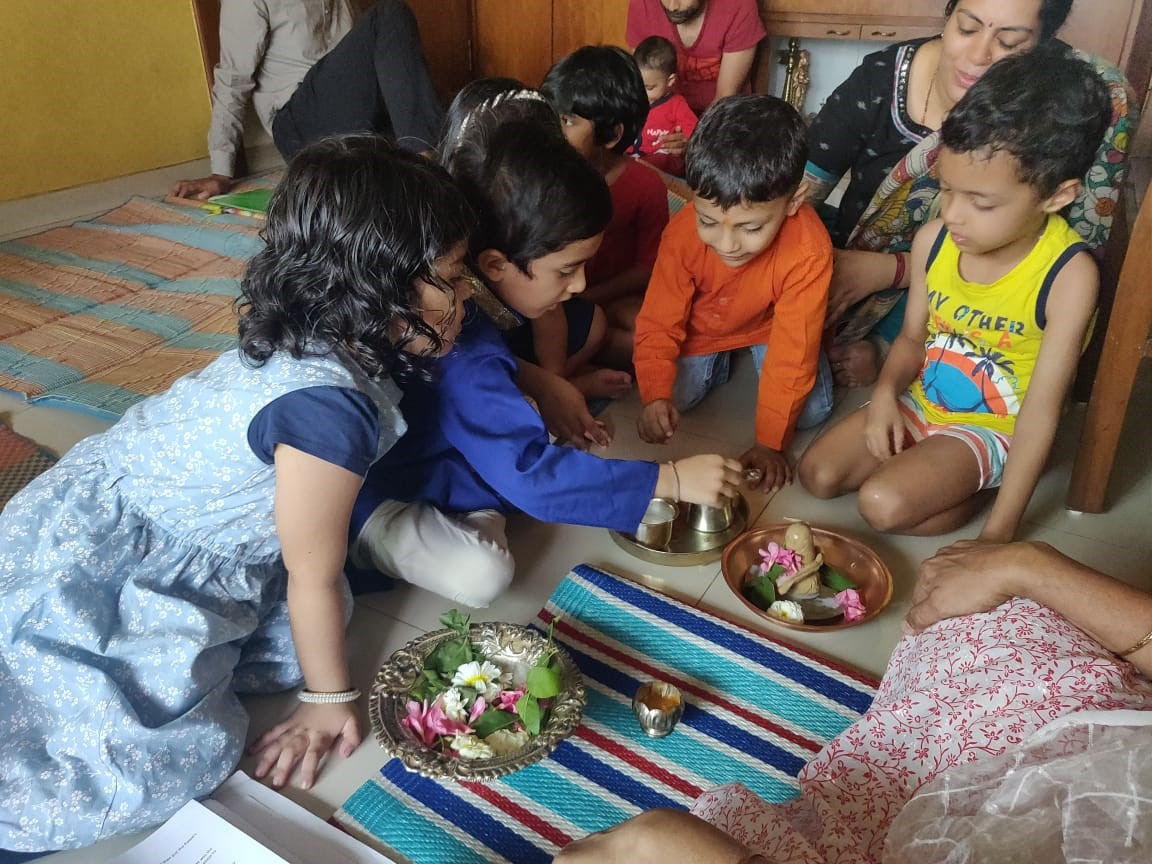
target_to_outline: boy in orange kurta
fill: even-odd
[[[714,387],[727,381],[730,351],[751,347],[760,372],[754,443],[740,458],[745,468],[762,471],[761,491],[768,491],[791,482],[793,469],[783,452],[795,428],[807,428],[825,420],[832,408],[832,376],[820,349],[833,258],[830,238],[814,210],[806,204],[803,171],[807,159],[806,130],[798,112],[775,96],[733,96],[716,102],[701,119],[687,151],[687,179],[695,195],[693,206],[684,208],[666,228],[636,327],[634,365],[644,408],[637,425],[641,439],[655,443],[667,442],[675,432],[681,412],[694,406]]]

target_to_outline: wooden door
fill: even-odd
[[[552,0],[473,0],[473,70],[476,77],[506,76],[515,78],[530,86],[537,87],[552,64]]]
[[[553,52],[555,61],[584,45],[607,44],[628,48],[625,38],[627,13],[629,0],[553,0]]]
[[[472,0],[407,0],[417,19],[427,66],[440,99],[447,105],[459,90],[473,78],[473,47]]]

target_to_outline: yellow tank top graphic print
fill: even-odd
[[[945,232],[927,271],[929,314],[925,364],[910,390],[931,423],[976,425],[1011,435],[1037,359],[1045,323],[1044,312],[1050,285],[1064,264],[1084,248],[1081,238],[1060,215],[1050,215],[1043,233],[1029,254],[1007,274],[990,285],[964,281],[959,270],[960,251]]]

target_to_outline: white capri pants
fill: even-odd
[[[425,502],[385,501],[371,514],[350,550],[351,562],[358,567],[373,567],[381,572],[470,607],[486,607],[512,583],[515,563],[507,544],[504,515],[494,510],[482,510],[468,513],[448,514]]]

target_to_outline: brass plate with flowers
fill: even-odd
[[[378,743],[408,769],[429,777],[477,781],[492,780],[543,759],[579,725],[587,699],[581,674],[568,652],[540,633],[524,626],[495,622],[469,624],[466,617],[451,612],[441,620],[454,626],[425,634],[395,652],[378,673],[370,693],[369,712],[372,727]],[[427,671],[447,656],[448,672]],[[466,634],[468,658],[459,655]],[[533,697],[533,693],[553,694]]]

